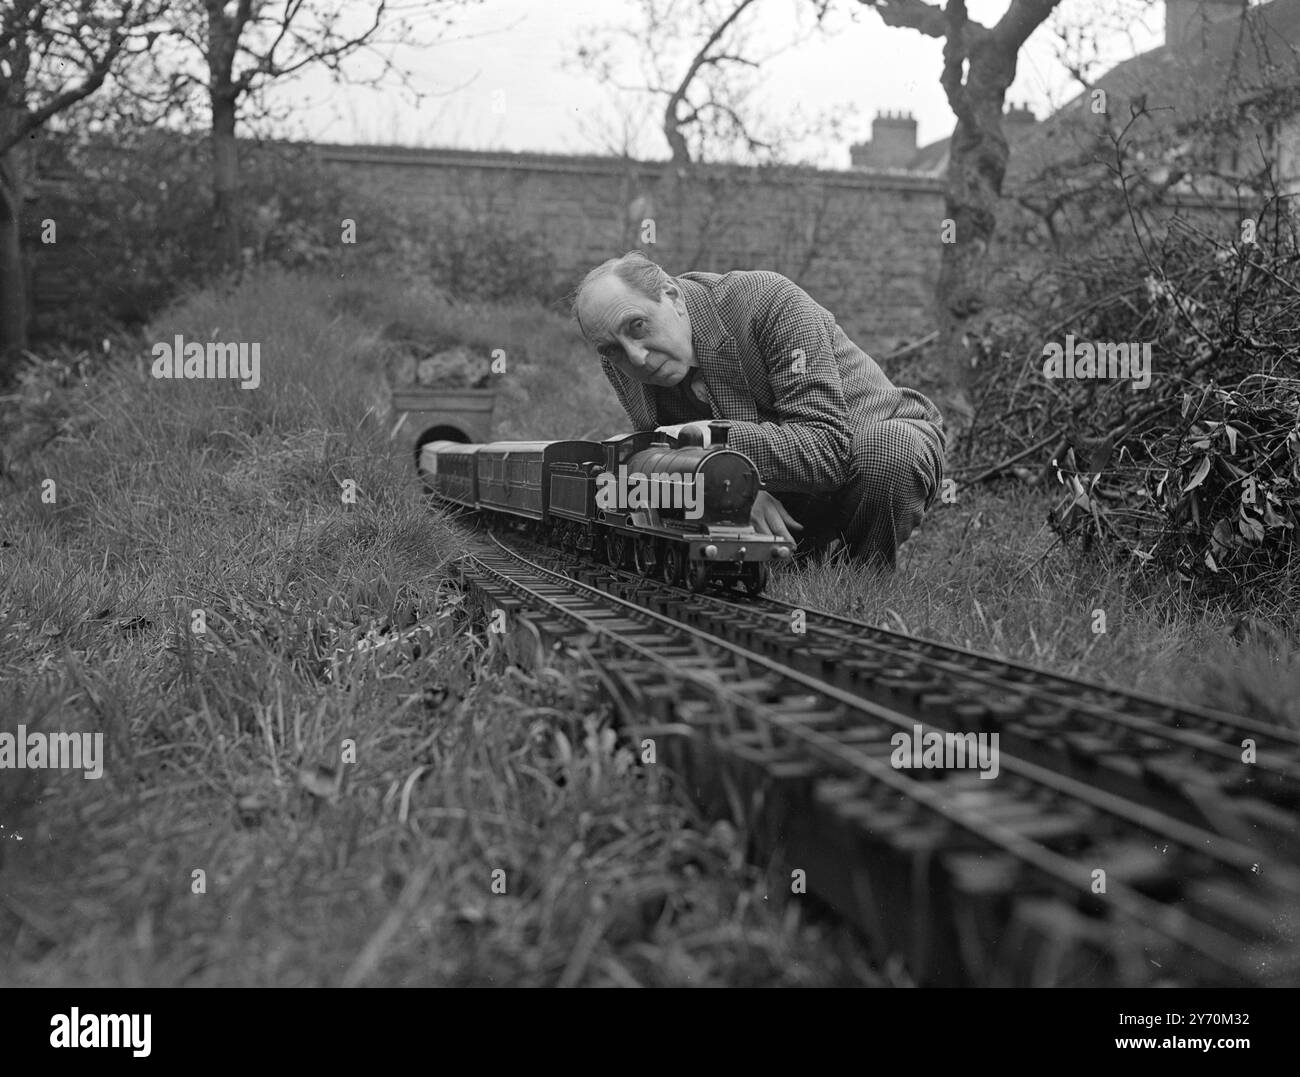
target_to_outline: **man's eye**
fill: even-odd
[[[636,318],[628,324],[628,335],[634,339],[641,339],[647,335],[647,323],[645,319],[641,318]]]

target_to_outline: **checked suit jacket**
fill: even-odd
[[[753,459],[768,490],[820,494],[843,487],[850,479],[853,431],[863,425],[894,419],[918,420],[933,427],[933,437],[942,445],[942,421],[937,407],[918,391],[894,386],[879,366],[849,339],[831,314],[786,277],[771,271],[735,271],[724,274],[691,271],[676,278],[690,316],[693,346],[714,418],[732,422],[728,445]],[[687,420],[665,405],[668,394],[627,377],[602,358],[602,367],[636,429],[646,430]]]

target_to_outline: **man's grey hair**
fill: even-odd
[[[673,278],[660,266],[638,249],[608,260],[588,272],[574,292],[571,310],[585,337],[586,331],[582,324],[579,308],[584,294],[591,284],[605,276],[612,274],[642,296],[656,303],[662,295],[664,287],[673,282]]]

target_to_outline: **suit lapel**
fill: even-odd
[[[714,417],[756,422],[758,416],[752,392],[746,380],[735,337],[728,334],[705,286],[689,279],[677,278],[691,319],[693,349],[709,392]],[[719,407],[720,400],[726,402],[726,415]]]
[[[646,386],[625,375],[614,367],[608,360],[602,359],[601,364],[606,376],[615,387],[636,429],[641,430],[651,430],[658,424],[656,404]]]

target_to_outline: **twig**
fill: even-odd
[[[924,337],[893,352],[883,357],[883,359],[888,360],[899,358],[921,348],[937,339],[939,334],[938,329],[928,334]]]
[[[1012,582],[1010,586],[1010,591],[1014,589],[1025,575],[1044,560],[1048,554],[1052,551],[1061,540],[1061,536],[1058,534],[1041,555],[1028,565]]]
[[[1052,435],[1032,445],[1026,449],[979,474],[974,478],[966,481],[963,485],[974,485],[999,473],[1035,452],[1039,451],[1056,441],[1061,435],[1054,433]]]

